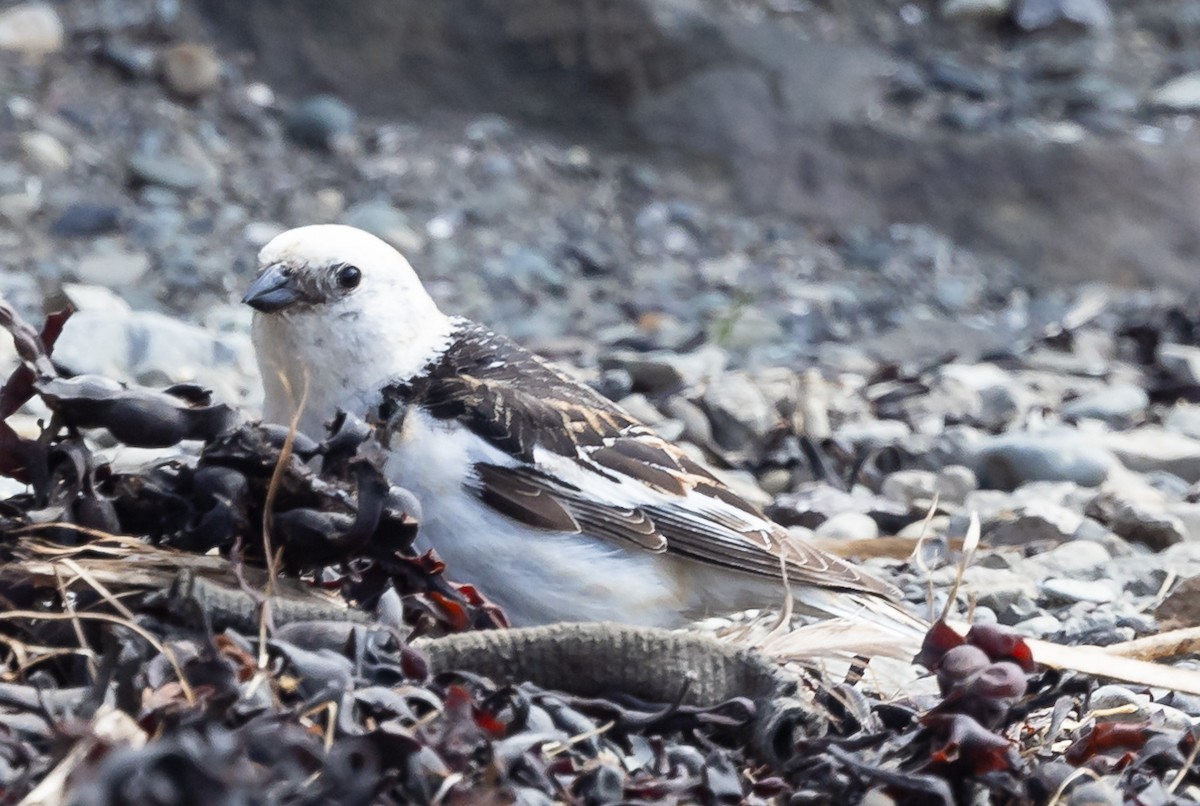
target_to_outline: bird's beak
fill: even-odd
[[[273,264],[266,267],[253,282],[243,298],[242,302],[263,313],[271,313],[279,311],[299,301],[302,295],[290,273],[286,272],[282,264]]]

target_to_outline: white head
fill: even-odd
[[[255,308],[253,339],[265,389],[264,418],[286,423],[305,388],[308,394],[300,429],[317,438],[322,437],[321,425],[339,408],[348,408],[361,417],[376,400],[380,388],[389,381],[405,379],[417,373],[446,346],[452,327],[450,319],[440,312],[405,258],[381,239],[350,226],[315,225],[289,230],[276,237],[259,252],[259,273],[242,300]]]

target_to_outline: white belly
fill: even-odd
[[[692,587],[674,559],[577,535],[530,529],[490,509],[462,486],[467,466],[481,461],[509,465],[511,459],[456,424],[439,422],[419,411],[409,411],[401,431],[392,438],[386,472],[390,479],[414,493],[423,506],[417,547],[434,548],[447,564],[450,579],[475,585],[504,609],[514,625],[532,625],[552,622],[614,620],[640,625],[681,626],[695,605]]]

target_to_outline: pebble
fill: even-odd
[[[142,252],[132,251],[107,241],[95,242],[93,251],[83,256],[75,263],[74,272],[77,279],[84,283],[116,287],[130,286],[142,279],[150,268],[150,257]]]
[[[102,309],[79,310],[69,320],[55,348],[55,361],[71,373],[96,373],[120,380],[154,386],[185,382],[195,382],[213,390],[217,399],[246,405],[252,409],[258,407],[261,394],[249,335],[242,333],[215,333],[154,311],[134,311],[114,306]]]
[[[65,36],[63,24],[58,14],[49,3],[30,2],[16,5],[0,12],[0,50],[19,52],[29,58],[39,58],[58,51],[63,47]]]
[[[1167,343],[1159,346],[1157,357],[1158,363],[1168,374],[1181,383],[1195,385],[1200,385],[1200,347],[1179,344]]]
[[[938,475],[930,471],[918,470],[902,470],[891,474],[884,479],[880,489],[881,494],[890,499],[901,503],[912,509],[927,508],[932,499],[938,484]]]
[[[939,9],[942,16],[948,19],[993,20],[1000,20],[1009,14],[1011,0],[943,0]]]
[[[1181,403],[1171,408],[1163,418],[1163,426],[1166,430],[1195,439],[1200,439],[1200,405]]]
[[[20,139],[22,151],[34,167],[44,173],[60,173],[68,169],[71,163],[71,154],[63,144],[51,134],[39,131],[30,131],[22,134]]]
[[[165,49],[159,56],[159,75],[165,86],[176,95],[185,99],[195,99],[213,92],[219,87],[222,73],[222,63],[214,50],[206,45],[194,43],[181,43]]]
[[[1066,806],[1120,806],[1126,801],[1111,784],[1104,780],[1085,780],[1070,789],[1070,793],[1066,799]]]
[[[289,136],[298,143],[311,148],[329,150],[341,150],[354,136],[357,123],[357,115],[349,105],[332,95],[319,95],[304,99],[290,109],[285,118],[285,128]]]
[[[1143,473],[1159,470],[1171,473],[1190,483],[1200,482],[1200,439],[1193,439],[1153,426],[1146,426],[1128,431],[1105,434],[1097,441],[1110,451],[1129,469]]]
[[[1041,592],[1050,599],[1071,603],[1078,602],[1103,603],[1111,601],[1115,596],[1117,592],[1107,580],[1096,580],[1092,581],[1075,579],[1052,578],[1042,581]]]
[[[736,451],[754,451],[778,420],[778,416],[764,394],[746,373],[733,372],[710,379],[699,401],[708,414],[712,425],[714,441],[724,449]]]
[[[1034,502],[1014,511],[1003,514],[982,526],[982,537],[988,544],[998,546],[1048,543],[1057,544],[1070,540],[1082,524],[1083,517],[1072,510],[1046,502]]]
[[[61,212],[50,228],[50,234],[59,237],[67,238],[96,236],[113,232],[120,228],[121,219],[119,210],[115,205],[89,202],[75,202]]]
[[[981,487],[1010,491],[1030,481],[1069,481],[1084,487],[1096,487],[1103,483],[1115,463],[1113,454],[1096,444],[1095,440],[1075,430],[1056,430],[1039,433],[1009,433],[987,439],[974,453],[973,468],[978,476]]]
[[[205,166],[176,155],[139,153],[130,156],[127,163],[131,176],[139,182],[145,183],[184,192],[195,190],[208,182],[210,178]]]
[[[1112,26],[1112,13],[1105,0],[1015,0],[1014,19],[1018,26],[1027,31],[1042,29],[1061,22],[1072,23],[1086,28],[1103,29]]]
[[[353,205],[346,210],[342,217],[343,223],[362,229],[375,235],[391,245],[403,254],[410,255],[421,251],[425,244],[425,238],[410,226],[407,215],[385,200],[370,200]]]
[[[1141,386],[1130,384],[1114,384],[1103,389],[1085,394],[1063,405],[1061,412],[1064,417],[1074,419],[1093,419],[1102,421],[1114,427],[1123,426],[1145,411],[1150,402],[1148,394]]]
[[[814,532],[817,536],[851,540],[860,539],[873,539],[879,536],[879,529],[875,520],[865,513],[843,512],[834,515],[815,528]]]
[[[1152,105],[1177,112],[1188,112],[1200,110],[1200,71],[1194,71],[1176,77],[1168,81],[1157,88],[1151,93],[1148,100]]]
[[[1117,507],[1108,523],[1113,532],[1131,542],[1143,544],[1155,551],[1160,551],[1172,545],[1182,542],[1188,538],[1188,532],[1183,521],[1179,517],[1163,512],[1152,512],[1135,504],[1126,504]]]

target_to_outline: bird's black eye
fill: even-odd
[[[336,277],[338,284],[341,288],[349,290],[358,286],[361,281],[361,271],[357,267],[350,265],[343,265],[337,271]]]

